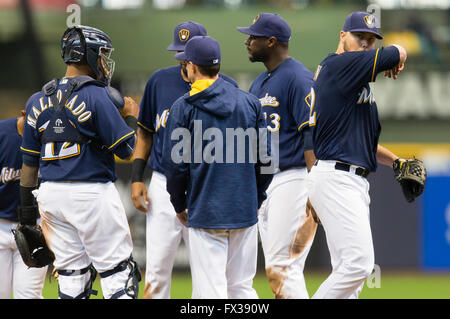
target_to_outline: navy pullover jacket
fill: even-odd
[[[177,214],[188,208],[188,227],[214,229],[230,229],[250,227],[257,222],[257,211],[266,197],[266,190],[272,180],[273,174],[261,171],[270,167],[270,143],[266,123],[259,100],[254,96],[235,87],[219,77],[210,87],[192,96],[188,93],[178,99],[171,108],[166,125],[163,147],[163,162],[166,170],[167,186],[171,201]]]

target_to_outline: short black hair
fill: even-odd
[[[215,65],[209,66],[197,65],[198,68],[200,73],[205,76],[211,77],[215,77],[219,72],[220,70],[220,63]]]

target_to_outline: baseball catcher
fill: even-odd
[[[393,162],[394,175],[396,179],[400,184],[404,195],[406,199],[409,203],[413,202],[416,198],[422,194],[424,190],[426,182],[426,170],[424,165],[422,161],[417,159],[411,159],[407,160],[403,159],[398,159]]]
[[[29,267],[41,268],[50,264],[54,261],[55,258],[53,253],[47,246],[41,227],[36,222],[38,215],[38,207],[34,202],[31,192],[28,187],[21,186],[21,193],[28,193],[21,198],[29,199],[31,205],[24,206],[24,201],[19,208],[19,223],[16,229],[12,230],[18,249],[25,264]]]

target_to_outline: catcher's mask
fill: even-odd
[[[66,64],[82,62],[87,63],[95,74],[97,80],[101,81],[108,85],[110,82],[114,71],[115,63],[110,57],[112,52],[114,49],[112,46],[111,41],[107,34],[100,30],[93,27],[78,25],[77,26],[69,27],[64,33],[61,40],[61,56]]]

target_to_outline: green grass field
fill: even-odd
[[[431,274],[391,272],[381,274],[380,284],[380,288],[368,288],[366,283],[360,296],[361,299],[450,299],[450,274]],[[178,273],[174,275],[172,283],[172,298],[177,299],[189,299],[191,295],[191,276]],[[254,287],[261,299],[273,299],[273,295],[263,273],[259,273],[254,280]],[[327,275],[326,273],[306,273],[305,275],[308,292],[312,296]],[[47,278],[43,293],[44,298],[49,299],[57,299],[57,280],[53,278],[49,281]],[[99,291],[98,296],[91,296],[92,299],[102,298],[99,278],[94,283],[94,289]],[[139,298],[142,298],[144,283],[141,280]]]

